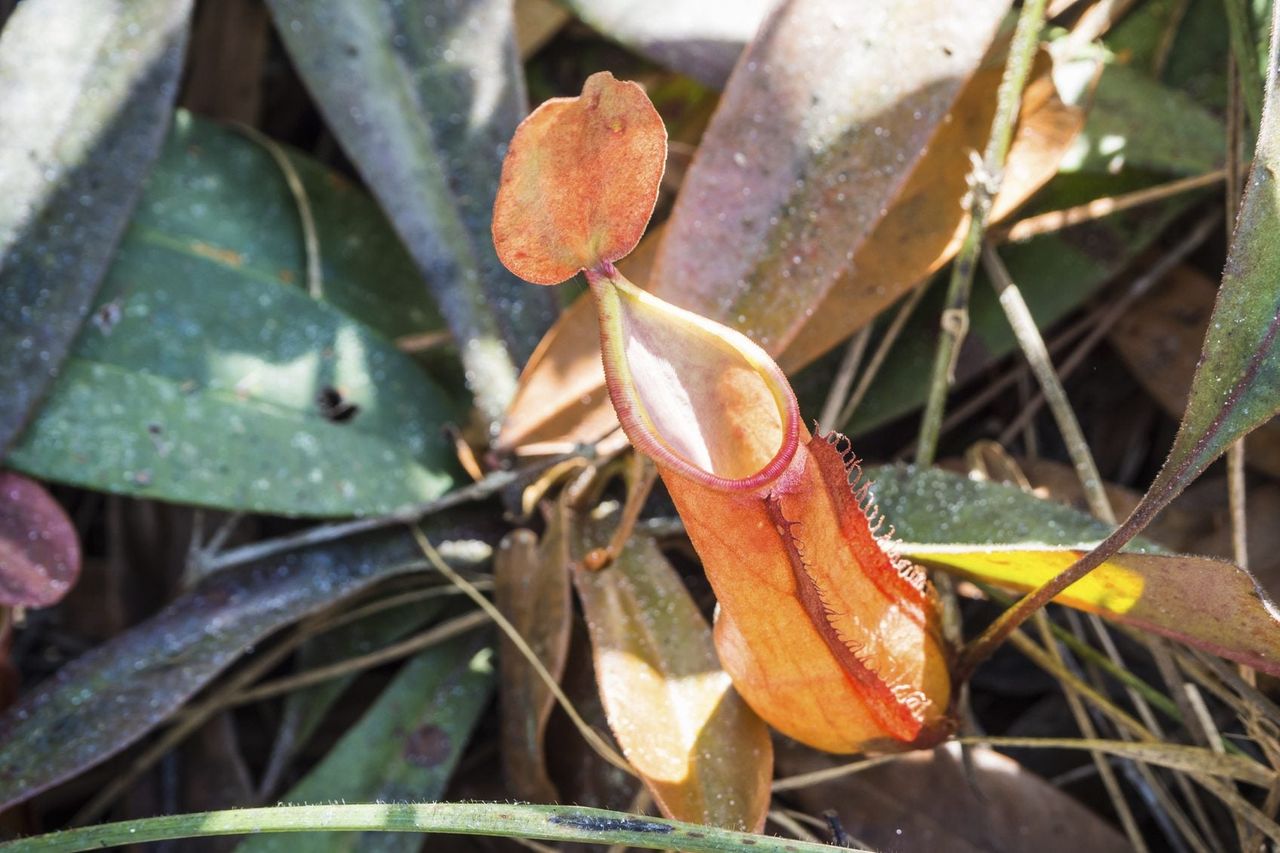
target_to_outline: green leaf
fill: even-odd
[[[390,339],[405,335],[441,330],[444,323],[413,262],[376,202],[342,175],[285,146],[253,137],[179,110],[172,132],[146,183],[147,196],[131,224],[160,232],[171,242],[185,243],[209,258],[233,261],[243,275],[308,290],[306,249],[298,201],[289,190],[286,175],[272,153],[284,156],[300,181],[314,222],[320,268],[319,298]]]
[[[383,206],[418,265],[459,345],[478,408],[490,422],[497,420],[514,390],[516,365],[523,364],[552,319],[554,295],[519,282],[501,266],[491,245],[490,218],[505,146],[526,111],[521,71],[512,34],[511,4],[502,0],[477,0],[433,5],[428,13],[416,5],[373,0],[320,4],[295,0],[270,0],[269,6],[286,48],[325,116],[326,121]]]
[[[1009,485],[974,480],[938,469],[919,470],[901,465],[868,470],[879,509],[893,528],[900,553],[920,563],[976,580],[1024,591],[1035,588],[1067,568],[1111,532],[1111,528],[1070,507],[1042,500]],[[1147,543],[1137,542],[1134,550],[1115,555],[1055,598],[1058,602],[1193,645],[1274,674],[1280,674],[1280,624],[1277,610],[1255,579],[1240,567],[1215,559],[1164,553]]]
[[[277,630],[364,589],[376,581],[419,567],[422,554],[407,534],[372,533],[333,545],[314,547],[238,567],[224,569],[147,620],[87,652],[24,695],[0,717],[0,809],[26,799],[126,748],[178,710],[186,701],[253,646]],[[453,565],[472,566],[487,556],[488,548],[442,548],[442,553]],[[437,516],[436,539],[458,535],[446,517]]]
[[[1280,31],[1274,31],[1268,74],[1267,97],[1250,176],[1236,225],[1216,303],[1180,429],[1164,465],[1134,516],[1148,518],[1172,499],[1237,440],[1280,412],[1280,354],[1275,341],[1280,329],[1280,174],[1280,108],[1277,76],[1280,72]],[[1280,4],[1275,11],[1280,20]]]
[[[417,601],[372,614],[307,641],[296,654],[296,665],[299,671],[308,671],[335,664],[381,649],[434,621],[444,607],[442,599]],[[358,673],[353,672],[292,691],[284,698],[281,718],[271,750],[271,767],[281,766],[306,745],[329,711],[356,679]]]
[[[441,797],[481,712],[485,709],[493,684],[492,649],[485,644],[483,635],[455,639],[415,656],[383,691],[374,704],[323,759],[283,800],[292,803],[373,800],[381,802],[437,800]],[[319,833],[296,835],[264,835],[246,840],[236,849],[241,853],[306,850],[318,853],[339,853],[343,851],[415,851],[421,848],[422,839],[412,834],[376,832],[372,833]]]
[[[0,395],[6,403],[0,411],[0,457],[11,446],[55,378],[84,319],[138,197],[143,179],[160,147],[182,67],[192,0],[29,0],[13,11],[0,36],[0,229]]]
[[[451,402],[409,357],[337,309],[280,280],[284,253],[262,247],[276,239],[269,226],[292,218],[278,214],[284,189],[277,183],[242,184],[236,156],[211,153],[228,140],[242,152],[249,143],[196,121],[180,121],[165,151],[161,180],[150,186],[101,291],[95,322],[85,326],[51,395],[9,460],[13,466],[35,476],[107,491],[185,503],[287,515],[331,516],[382,513],[439,496],[451,485],[452,453],[440,426],[456,414]],[[358,252],[335,253],[332,283],[339,292],[354,290],[381,266],[361,264],[378,246],[376,239]],[[357,409],[344,420],[334,420],[322,396],[333,391]],[[275,198],[277,213],[257,220],[241,196]],[[230,188],[216,193],[186,192],[191,185]],[[202,237],[198,221],[211,223]],[[285,228],[282,240],[297,234]]]
[[[1106,66],[1098,84],[1088,119],[1073,152],[1063,163],[1064,171],[1091,171],[1113,174],[1120,168],[1183,175],[1196,175],[1221,167],[1225,157],[1225,133],[1221,120],[1208,112],[1188,95],[1160,84],[1141,71],[1127,66],[1113,64]]]

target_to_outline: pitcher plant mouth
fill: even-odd
[[[800,444],[802,429],[797,399],[783,372],[763,349],[742,334],[652,296],[625,279],[610,262],[584,270],[598,309],[603,360],[608,390],[623,429],[635,447],[675,473],[713,489],[730,492],[750,492],[772,484],[788,469]]]

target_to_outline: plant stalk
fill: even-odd
[[[985,153],[972,177],[968,205],[971,219],[964,240],[954,262],[941,321],[941,330],[917,450],[916,463],[923,466],[931,465],[934,459],[948,391],[954,379],[956,361],[968,329],[968,305],[974,273],[987,225],[992,201],[998,190],[1019,111],[1023,92],[1033,64],[1045,18],[1046,0],[1027,0],[1019,16],[997,98],[997,107]]]

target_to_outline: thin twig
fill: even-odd
[[[633,776],[637,774],[627,761],[612,748],[581,716],[559,684],[516,628],[483,594],[445,562],[420,528],[415,525],[410,528],[419,546],[434,568],[467,594],[501,629],[531,665],[586,741],[601,757],[614,766]]]
[[[968,204],[970,220],[966,234],[954,262],[941,321],[941,327],[918,444],[916,462],[923,466],[931,465],[935,457],[948,389],[954,380],[955,364],[968,328],[968,303],[974,273],[993,199],[999,188],[1023,93],[1039,43],[1047,0],[1026,0],[1019,16],[997,98],[997,107],[984,156],[971,177]]]
[[[1248,9],[1245,0],[1223,0],[1227,17],[1231,55],[1235,62],[1244,105],[1252,127],[1255,131],[1261,127],[1261,116],[1264,99],[1264,76],[1258,65],[1254,39],[1251,31]]]
[[[295,202],[303,239],[305,257],[307,293],[314,299],[322,299],[324,295],[323,269],[321,261],[319,239],[312,209],[307,191],[293,163],[280,145],[251,126],[236,122],[234,129],[255,142],[270,154],[280,170]]]
[[[513,471],[498,471],[490,474],[483,480],[455,490],[439,498],[412,506],[392,514],[319,525],[299,532],[251,544],[227,551],[207,562],[204,571],[211,571],[258,560],[284,552],[333,541],[362,533],[403,524],[413,524],[434,513],[470,502],[484,499],[514,484],[521,482],[558,463],[574,456],[592,457],[593,451],[590,447],[578,447],[571,453],[541,461],[537,464]]]
[[[239,706],[271,698],[343,676],[362,671],[403,658],[474,630],[490,622],[489,616],[481,611],[473,611],[430,628],[414,636],[369,653],[262,683],[229,697],[225,704],[229,706]]]
[[[1046,212],[1022,219],[1003,228],[992,229],[990,240],[994,242],[1020,242],[1140,206],[1159,202],[1176,196],[1222,183],[1228,176],[1228,169],[1223,168],[1200,175],[1185,178],[1119,195],[1096,199],[1068,208]]]
[[[1090,750],[1091,757],[1127,837],[1134,849],[1142,853],[1148,849],[1113,769],[1101,751]],[[1080,695],[1064,683],[1063,694],[1082,735],[1088,740],[1097,740],[1098,733]],[[1035,617],[1042,644],[1056,664],[1065,669],[1067,665],[1065,656],[1052,635],[1047,617],[1042,610]]]
[[[869,323],[851,337],[833,382],[829,390],[820,414],[819,423],[824,431],[835,429],[839,423],[838,416],[843,410],[854,378],[860,365],[870,337],[872,326]]]
[[[1215,212],[1201,219],[1182,243],[1161,257],[1145,272],[1136,278],[1124,293],[1108,305],[1108,310],[1094,322],[1086,335],[1063,362],[1057,372],[1062,379],[1069,377],[1084,361],[1085,357],[1103,340],[1113,327],[1128,311],[1134,303],[1159,283],[1209,236],[1218,225],[1219,214]],[[1047,399],[1040,393],[1005,427],[998,440],[1002,444],[1008,443],[1021,429],[1024,423],[1035,416]]]
[[[910,317],[928,289],[928,281],[919,284],[902,303],[882,338],[878,343],[877,348],[863,373],[855,390],[841,410],[835,422],[841,428],[846,428],[884,363],[893,345],[897,340]]]
[[[1011,327],[1052,412],[1092,514],[1107,524],[1115,524],[1115,517],[1091,452],[1037,327],[1035,320],[998,254],[988,245],[983,248],[982,259]]]

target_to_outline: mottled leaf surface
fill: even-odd
[[[958,5],[942,2],[902,3],[786,2],[766,22],[734,73],[684,182],[655,265],[651,291],[677,305],[734,326],[771,352],[783,351],[815,307],[847,271],[859,247],[877,226],[985,53],[1009,3],[993,0]]]
[[[432,801],[441,798],[493,687],[493,655],[482,634],[460,637],[414,656],[382,692],[374,704],[305,778],[282,798],[282,802],[303,804],[329,801],[364,802]],[[304,850],[325,853],[348,851],[416,851],[422,847],[422,837],[413,833],[359,833],[321,832],[260,835],[245,841],[236,849],[242,853]]]
[[[162,142],[180,74],[191,6],[191,0],[30,0],[12,13],[0,36],[0,199],[0,366],[0,393],[6,401],[0,416],[0,457],[18,435],[57,374],[88,310],[139,195],[141,183]]]
[[[500,185],[493,211],[493,242],[499,258],[507,268],[527,281],[547,285],[560,283],[583,270],[621,259],[635,247],[645,230],[655,204],[666,161],[666,129],[658,113],[638,83],[616,80],[610,72],[599,72],[586,79],[580,97],[553,98],[540,105],[518,128],[504,159]]]
[[[1280,328],[1280,174],[1280,121],[1277,85],[1280,68],[1280,31],[1274,31],[1267,79],[1267,97],[1247,188],[1237,221],[1217,301],[1178,435],[1163,468],[1149,490],[1145,502],[1153,507],[1162,507],[1238,439],[1272,417],[1280,408],[1280,355],[1276,338]]]
[[[81,572],[81,552],[77,531],[59,503],[38,483],[22,475],[0,470],[0,606],[46,607],[56,603],[70,590]]]
[[[727,673],[721,669],[709,627],[690,596],[687,587],[650,538],[633,535],[613,565],[596,572],[575,564],[573,577],[590,631],[596,674],[609,725],[627,757],[648,786],[663,813],[673,818],[757,832],[768,809],[773,753],[766,726],[737,695]],[[617,515],[589,522],[576,535],[572,553],[579,556],[608,543]]]
[[[533,292],[503,269],[491,246],[490,217],[505,147],[526,110],[522,76],[512,31],[511,3],[500,0],[470,0],[424,7],[381,0],[318,4],[296,0],[272,0],[268,4],[287,50],[333,131],[387,213],[420,268],[459,346],[481,412],[495,419],[513,392],[515,373],[553,317],[553,294]]]
[[[937,469],[922,470],[898,466],[871,469],[867,474],[875,483],[873,493],[904,554],[914,561],[978,580],[1026,591],[1064,571],[1112,529],[1072,508],[1037,498],[1011,486],[975,480]],[[1138,544],[1145,552],[1125,552],[1112,557],[1057,598],[1060,602],[1203,648],[1268,672],[1280,673],[1280,613],[1251,575],[1239,567],[1217,559],[1155,552],[1148,544]]]
[[[281,514],[328,516],[383,512],[441,495],[451,484],[452,451],[439,427],[456,416],[454,403],[406,354],[326,301],[314,299],[296,282],[285,251],[274,246],[271,227],[280,225],[279,242],[296,248],[296,224],[279,206],[291,198],[278,182],[242,183],[235,139],[200,122],[180,120],[161,160],[160,179],[149,187],[100,293],[93,322],[86,324],[60,377],[35,423],[14,450],[10,464],[35,476],[108,491],[186,503]],[[378,240],[333,253],[333,291],[352,292],[364,281],[359,265],[380,249]],[[340,243],[339,224],[329,218],[325,235]],[[228,154],[193,154],[232,141]],[[264,199],[260,221],[253,199]],[[372,320],[383,312],[366,309]]]
[[[338,544],[311,548],[222,571],[164,608],[156,615],[77,658],[21,698],[0,719],[0,808],[19,802],[119,752],[176,712],[188,699],[254,645],[277,630],[386,578],[417,565],[422,553],[407,534],[378,533],[350,539]],[[469,566],[488,557],[488,546],[475,543],[444,547],[441,552],[456,565]],[[448,540],[454,532],[442,520],[432,539]]]

